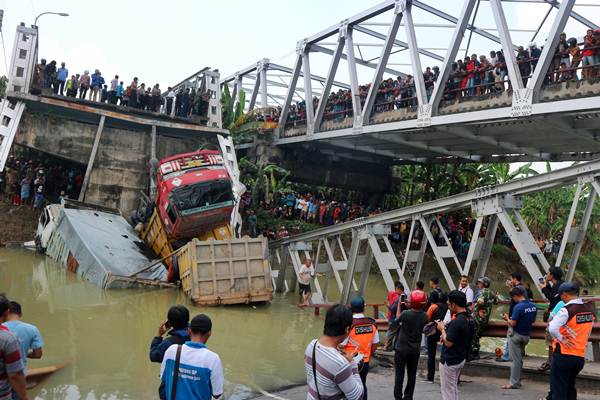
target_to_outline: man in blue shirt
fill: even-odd
[[[19,341],[24,374],[27,375],[27,358],[40,359],[43,354],[43,339],[37,327],[33,325],[21,321],[22,315],[22,308],[20,304],[12,300],[7,320],[3,325],[16,335]]]
[[[58,68],[56,74],[56,79],[58,84],[54,89],[55,93],[59,93],[62,97],[67,77],[68,79],[68,69],[65,68],[65,62],[61,62],[61,68]]]
[[[94,74],[91,75],[91,87],[90,100],[95,102],[98,101],[98,93],[104,84],[105,82],[104,78],[101,76],[101,72],[97,69],[96,69]]]
[[[525,351],[525,348],[529,341],[533,323],[536,321],[537,311],[536,305],[529,300],[526,293],[522,287],[515,287],[510,290],[510,295],[515,304],[511,315],[505,314],[503,317],[509,326],[509,331],[512,330],[509,341],[509,350],[512,360],[510,371],[510,383],[501,387],[504,389],[519,389],[521,386],[521,374],[523,363],[522,359]]]
[[[212,323],[209,317],[203,314],[199,314],[193,318],[188,329],[191,340],[182,345],[172,345],[165,353],[161,368],[161,379],[165,384],[167,400],[212,400],[212,398],[219,398],[223,393],[224,376],[221,361],[218,355],[207,348],[206,344],[211,335],[212,329]]]

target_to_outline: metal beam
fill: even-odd
[[[382,40],[387,41],[390,35],[385,35],[367,28],[361,25],[355,25],[353,30],[359,31],[368,35]],[[419,53],[434,59],[438,61],[443,61],[444,59],[443,57],[437,54],[427,50],[420,48]],[[392,44],[395,46],[401,47],[408,50],[408,43],[395,39]],[[386,23],[384,26],[390,25],[391,30],[391,25]],[[419,26],[419,24],[414,24],[415,26]],[[392,23],[393,25],[394,21],[393,19]]]
[[[276,70],[290,74],[293,74],[293,69],[288,67],[270,63],[268,68],[271,70]],[[333,86],[339,87],[345,89],[350,89],[350,85],[345,83],[333,80]],[[317,81],[324,84],[326,82],[326,78],[321,76],[312,74],[311,77],[312,80]],[[299,76],[304,77],[303,72],[301,71]]]
[[[423,3],[417,0],[412,0],[412,4],[416,7],[428,12],[441,18],[456,24],[458,21],[458,19],[433,7]],[[467,29],[471,30],[483,37],[488,39],[497,43],[501,43],[500,38],[484,30],[469,24],[467,25]],[[516,50],[516,47],[513,48]]]
[[[549,68],[555,53],[556,47],[558,43],[560,34],[564,29],[576,0],[562,0],[559,10],[550,30],[548,36],[548,38],[543,48],[542,53],[531,78],[528,83],[527,88],[533,90],[533,101],[538,102],[542,85],[548,73]]]
[[[411,60],[417,101],[420,107],[424,106],[427,102],[427,96],[424,81],[423,71],[418,50],[418,46],[412,15],[412,7],[410,2],[407,2],[405,11],[404,12],[404,17],[405,29],[409,47],[409,52]]]
[[[100,118],[99,123],[88,162],[78,200],[81,202],[85,201],[85,197],[92,169],[94,164],[98,149],[106,118],[104,114]]]
[[[342,54],[345,42],[345,37],[339,34],[338,43],[332,57],[329,68],[325,85],[323,89],[323,93],[319,101],[317,109],[315,113],[314,122],[314,132],[319,132],[329,94]],[[315,47],[311,45],[311,49]]]
[[[450,127],[452,128],[440,129],[440,130],[456,136],[503,148],[503,149],[519,153],[529,154],[530,155],[546,161],[552,158],[548,155],[543,154],[540,150],[532,148],[519,146],[511,142],[503,141],[487,136],[478,135],[467,128],[455,127]]]
[[[482,157],[475,155],[473,155],[467,152],[461,151],[453,151],[441,146],[432,146],[422,141],[408,140],[398,133],[392,134],[385,134],[377,133],[370,136],[389,142],[400,144],[419,149],[441,154],[445,156],[451,156],[461,158],[470,161],[479,161]]]
[[[356,60],[354,55],[353,34],[353,30],[349,27],[339,32],[343,32],[345,36],[345,43],[347,58],[348,74],[350,79],[353,111],[353,126],[361,126],[361,101],[359,91],[359,86],[356,67]]]
[[[285,129],[286,124],[289,111],[300,72],[302,66],[302,62],[303,58],[302,53],[297,53],[296,59],[292,75],[284,103],[283,103],[279,121],[278,122],[278,127],[276,135],[280,136]],[[255,97],[255,93],[253,93],[253,98]]]
[[[305,107],[306,105],[306,118],[307,134],[310,135],[314,133],[314,109],[311,78],[309,56],[310,54],[307,48],[304,48],[302,54],[302,64],[304,75]]]
[[[254,108],[258,94],[260,89],[261,83],[260,75],[257,75],[257,77],[255,81],[254,90],[253,88],[252,93],[249,104],[248,111],[252,111]],[[282,113],[283,115],[283,110]]]
[[[600,196],[600,186],[595,179],[592,182],[592,186],[581,222],[578,227],[575,240],[572,254],[568,264],[566,279],[568,281],[572,281],[578,260],[580,254],[582,250],[586,231],[592,215],[595,202],[597,196]]]
[[[381,53],[377,67],[375,70],[373,79],[367,95],[362,113],[362,117],[363,125],[368,125],[370,121],[370,116],[379,88],[382,79],[385,66],[387,65],[393,43],[397,40],[395,40],[402,18],[402,12],[395,12],[387,34],[384,38],[385,41]],[[356,28],[361,28],[357,26]]]
[[[523,89],[524,87],[521,74],[517,63],[513,45],[502,5],[500,0],[489,0],[496,24],[499,30],[499,34],[510,81],[513,89],[516,90]]]
[[[440,74],[434,87],[432,95],[429,101],[432,111],[432,115],[437,114],[437,110],[442,97],[451,71],[450,70],[452,64],[456,58],[470,17],[472,13],[477,0],[465,0],[462,10],[452,37],[450,41],[450,45],[441,68],[440,70]]]
[[[329,49],[325,47],[318,45],[312,45],[310,49],[327,54],[332,55],[334,54],[334,50]],[[389,73],[395,76],[400,76],[405,78],[406,74],[400,71],[386,67],[384,72]],[[372,68],[376,68],[377,64],[359,59],[355,59],[356,63],[360,65]],[[341,54],[341,58],[347,60],[347,55],[345,54]]]
[[[579,22],[591,29],[600,29],[600,26],[590,21],[576,12],[571,11],[570,16]],[[560,4],[558,1],[554,0],[541,0],[551,5],[555,8],[559,8]]]

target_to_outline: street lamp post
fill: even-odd
[[[34,25],[37,29],[37,21],[41,16],[46,15],[57,15],[65,17],[70,15],[68,13],[56,12],[44,12],[36,16],[34,23]]]

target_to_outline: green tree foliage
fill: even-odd
[[[221,97],[222,126],[227,129],[234,121],[233,100],[230,93],[228,85],[223,85],[223,91]]]
[[[253,204],[257,204],[260,200],[270,203],[278,199],[275,197],[284,192],[291,191],[292,189],[289,184],[288,179],[290,172],[285,169],[274,164],[258,165],[250,161],[245,157],[239,161],[239,167],[241,171],[241,179],[244,184],[252,189]]]
[[[245,95],[245,93],[242,89],[239,94],[239,100],[237,104],[236,105],[235,110],[234,121],[237,121],[240,117],[244,115]]]
[[[6,76],[2,76],[1,78],[0,76],[0,98],[5,96],[6,89],[8,81],[8,79]]]

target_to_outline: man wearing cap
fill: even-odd
[[[477,281],[477,288],[478,286],[477,296],[473,306],[474,333],[471,347],[472,359],[479,359],[480,345],[480,339],[489,321],[493,304],[497,303],[497,299],[490,289],[491,281],[488,277],[480,277]]]
[[[161,368],[161,381],[165,383],[166,400],[186,399],[201,400],[209,400],[220,397],[223,393],[224,376],[221,361],[218,355],[207,348],[206,344],[212,333],[212,323],[209,317],[200,313],[191,320],[188,330],[191,340],[182,345],[172,345],[165,353]]]
[[[347,354],[352,354],[357,352],[362,355],[362,361],[359,366],[359,374],[364,387],[364,393],[363,400],[367,400],[367,391],[366,380],[369,370],[369,362],[371,357],[374,353],[380,340],[376,325],[374,320],[365,316],[364,313],[365,302],[362,296],[355,295],[351,300],[351,309],[353,316],[353,322],[347,339],[341,344]]]
[[[583,368],[585,363],[585,352],[589,337],[596,317],[593,303],[589,302],[585,303],[579,297],[579,288],[575,283],[568,282],[560,285],[558,290],[561,299],[565,304],[553,318],[550,322],[548,331],[553,338],[554,351],[550,373],[550,392],[546,398],[550,400],[577,399],[577,394],[575,385],[577,376]]]
[[[524,354],[526,345],[529,343],[532,326],[535,321],[537,313],[537,306],[529,300],[525,291],[520,287],[515,287],[510,290],[510,295],[515,304],[511,315],[504,314],[503,319],[507,322],[509,329],[513,333],[509,333],[509,351],[512,358],[512,363],[510,369],[510,383],[501,387],[504,389],[521,389],[521,374],[523,363],[522,359]]]

